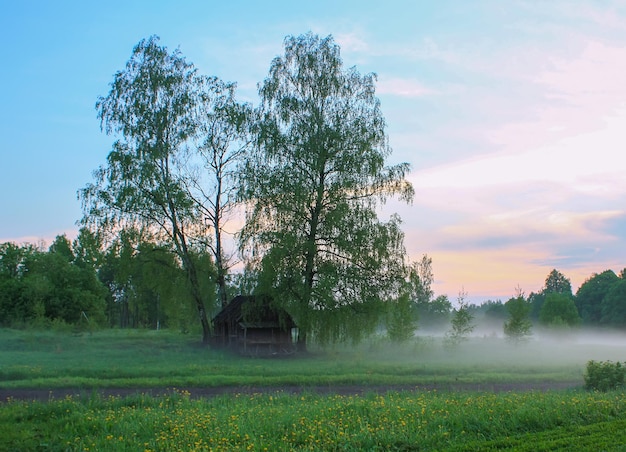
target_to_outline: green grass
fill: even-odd
[[[394,346],[380,339],[374,339],[358,347],[314,350],[310,356],[294,359],[254,359],[237,357],[200,346],[196,338],[164,331],[131,331],[109,330],[76,335],[47,331],[23,331],[0,329],[0,388],[50,388],[165,387],[241,385],[298,385],[302,386],[355,384],[370,385],[409,385],[565,381],[583,381],[582,376],[587,359],[615,359],[621,352],[620,347],[573,345],[567,342],[532,343],[516,346],[496,338],[476,338],[453,350],[447,349],[437,339],[423,338],[404,346]]]
[[[584,365],[589,360],[623,360],[623,348],[616,344],[587,345],[571,336],[559,341],[537,341],[515,346],[495,337],[475,338],[455,349],[444,348],[438,338],[423,338],[403,346],[395,346],[377,337],[358,347],[341,347],[314,351],[308,357],[292,359],[255,359],[236,357],[200,346],[196,338],[164,331],[128,331],[110,330],[78,335],[47,331],[0,330],[0,388],[84,388],[83,395],[42,402],[11,400],[0,402],[0,451],[50,450],[159,451],[182,450],[503,450],[626,450],[626,398],[623,392],[594,393],[582,391]],[[192,400],[183,388],[159,397],[137,394],[126,398],[98,396],[98,387],[176,388],[233,385],[233,394],[206,399]],[[548,382],[579,382],[579,389],[563,391],[489,393],[445,390],[463,384]],[[331,389],[343,384],[376,385],[436,385],[443,390],[376,393],[371,391],[362,396],[321,395],[305,388],[327,384]],[[276,391],[260,394],[237,393],[240,386],[277,386]],[[280,385],[304,386],[304,392],[295,396],[278,391]]]
[[[137,396],[126,398],[68,398],[45,403],[13,401],[0,405],[0,450],[98,450],[107,451],[234,450],[276,451],[301,450],[466,450],[604,450],[622,450],[626,445],[626,399],[622,392],[592,393],[578,391],[509,393],[391,392],[384,395],[342,396],[268,394],[222,396],[210,399],[192,400],[184,392],[162,397]]]

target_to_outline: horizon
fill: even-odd
[[[354,65],[360,73],[377,72],[376,92],[385,118],[392,152],[388,164],[406,161],[413,167],[409,179],[417,192],[411,206],[391,200],[380,212],[383,221],[396,211],[402,219],[407,251],[413,261],[427,253],[433,260],[435,294],[446,294],[453,303],[462,290],[472,302],[508,300],[519,286],[526,294],[539,291],[553,267],[570,279],[574,293],[589,276],[611,269],[618,274],[626,265],[623,255],[626,245],[626,158],[622,155],[626,134],[626,8],[621,2],[555,1],[550,3],[511,1],[504,6],[492,0],[480,0],[469,5],[447,0],[433,5],[392,0],[384,5],[349,1],[338,4],[329,1],[294,6],[280,0],[271,7],[247,1],[212,4],[194,1],[172,6],[164,2],[112,3],[105,7],[70,1],[63,4],[7,5],[0,29],[11,67],[0,75],[6,90],[0,103],[3,173],[0,183],[0,242],[37,243],[64,234],[73,239],[82,213],[75,193],[92,180],[92,172],[104,163],[115,137],[102,134],[95,110],[96,99],[107,94],[115,72],[123,69],[138,41],[155,33],[170,51],[177,48],[202,73],[238,83],[237,99],[258,105],[257,86],[267,75],[272,58],[284,53],[283,38],[311,31],[321,36],[332,35],[340,47],[345,69]]]

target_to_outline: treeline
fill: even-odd
[[[53,326],[59,327],[72,326],[79,329],[109,327],[134,328],[175,328],[185,331],[196,326],[196,318],[186,276],[171,250],[146,240],[137,231],[125,231],[105,248],[99,239],[87,229],[82,228],[76,240],[70,242],[65,235],[58,236],[46,250],[43,245],[4,243],[0,245],[0,325],[13,327],[32,326],[42,327]],[[201,283],[203,291],[215,294],[215,287],[208,275],[216,272],[210,257],[199,253],[194,256],[198,266],[207,276]]]
[[[488,300],[480,304],[468,304],[467,293],[459,292],[454,304],[447,295],[435,295],[431,287],[434,280],[431,257],[424,255],[420,260],[412,263],[397,299],[387,305],[386,330],[390,340],[403,341],[412,339],[417,330],[424,334],[445,332],[447,341],[454,344],[467,338],[474,329],[481,326],[483,331],[500,332],[510,339],[519,340],[532,336],[534,327],[545,329],[564,330],[581,326],[626,329],[626,267],[618,275],[611,270],[593,274],[573,293],[570,279],[555,268],[548,275],[541,290],[527,295],[519,287],[507,302]]]
[[[551,327],[557,327],[561,326],[574,327],[579,325],[601,327],[626,328],[626,269],[621,270],[618,276],[613,270],[606,270],[600,273],[595,273],[582,283],[575,294],[572,290],[571,282],[564,274],[554,268],[547,277],[541,291],[529,294],[526,300],[530,308],[529,316],[535,324]],[[507,314],[504,304],[499,301],[488,301],[481,306],[483,313],[492,319],[505,318]]]
[[[0,325],[13,327],[32,326],[72,326],[79,329],[108,327],[192,330],[198,328],[188,280],[180,262],[171,249],[150,241],[138,231],[126,230],[107,246],[95,235],[84,227],[72,243],[64,235],[58,236],[46,250],[42,245],[6,243],[0,244]],[[467,316],[465,326],[483,323],[503,329],[506,335],[514,337],[529,336],[532,325],[554,328],[583,326],[626,328],[626,268],[618,275],[612,270],[592,274],[574,294],[569,278],[555,269],[550,272],[541,291],[525,296],[520,289],[506,302],[489,300],[477,305],[467,304],[462,293],[458,297],[455,308],[447,295],[435,295],[431,288],[434,278],[431,259],[426,255],[412,265],[397,300],[387,303],[383,322],[391,339],[404,340],[412,337],[416,330],[425,332],[446,330],[462,314]],[[215,280],[216,269],[211,254],[194,253],[194,261],[205,277],[200,281],[203,293],[209,298],[217,299],[219,295]],[[248,273],[227,277],[227,296],[251,290]],[[210,316],[221,307],[216,305]]]

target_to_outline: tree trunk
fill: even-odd
[[[225,274],[226,276],[226,271],[224,267],[224,259],[222,253],[222,240],[220,226],[219,216],[216,214],[214,224],[216,245],[215,252],[215,256],[217,271],[217,280],[219,299],[221,307],[224,308],[228,303],[226,281]]]
[[[203,298],[201,294],[199,281],[196,267],[191,257],[187,246],[185,237],[178,227],[176,222],[173,220],[174,239],[177,249],[183,263],[183,266],[190,284],[193,298],[195,302],[203,332],[202,343],[208,345],[211,338],[211,328],[209,323]]]
[[[221,222],[222,216],[222,186],[223,176],[222,172],[224,168],[223,163],[215,164],[216,178],[217,185],[214,202],[214,210],[212,218],[215,237],[215,258],[217,270],[217,281],[220,306],[224,308],[228,303],[226,283],[225,277],[226,273],[222,247]]]
[[[192,291],[192,295],[194,299],[198,313],[199,319],[201,323],[203,332],[202,340],[203,344],[208,345],[211,338],[211,328],[208,319],[204,303],[200,291],[198,278],[195,266],[191,263],[191,259],[187,257],[188,262],[185,266]]]
[[[309,234],[305,249],[305,272],[304,270],[306,289],[306,295],[304,300],[301,300],[307,310],[311,301],[311,295],[313,291],[314,282],[316,270],[315,267],[315,260],[318,251],[316,243],[317,233],[323,197],[323,191],[325,174],[322,166],[319,176],[319,183],[316,195],[315,205],[311,212],[310,227]],[[300,329],[296,346],[298,352],[307,352],[306,336],[307,331]]]

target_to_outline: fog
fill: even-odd
[[[472,352],[467,358],[486,363],[498,361],[505,363],[550,366],[554,367],[576,365],[584,366],[589,360],[603,361],[607,360],[616,361],[626,361],[626,336],[623,332],[607,331],[602,331],[587,329],[560,331],[536,329],[530,337],[519,343],[513,343],[500,332],[491,331],[487,336],[484,331],[476,330],[464,348],[466,354],[468,346]]]
[[[406,343],[398,344],[391,343],[383,334],[371,338],[357,347],[350,348],[354,354],[352,360],[342,353],[342,359],[371,362],[394,366],[399,365],[420,366],[440,369],[441,375],[458,373],[466,375],[470,372],[478,373],[491,371],[511,374],[519,371],[520,376],[538,374],[550,377],[566,374],[572,379],[582,378],[587,362],[591,360],[621,362],[626,362],[626,332],[586,329],[574,329],[558,331],[533,328],[531,336],[519,342],[513,342],[504,336],[501,324],[498,329],[487,325],[480,325],[468,338],[455,346],[446,345],[444,329],[436,330],[419,329],[414,338]]]

